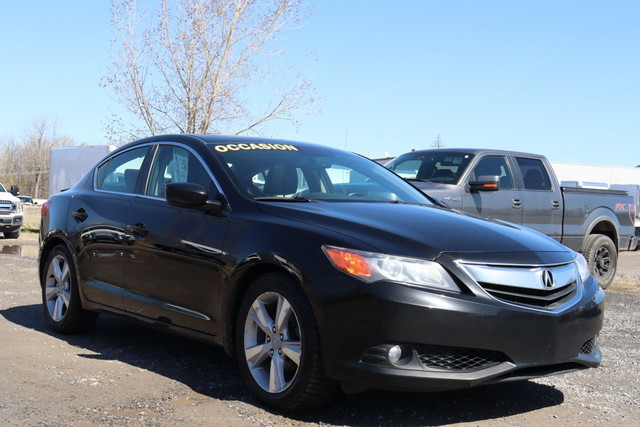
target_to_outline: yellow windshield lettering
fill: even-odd
[[[290,151],[299,151],[297,147],[293,145],[289,144],[285,144],[255,143],[240,143],[238,144],[233,144],[217,145],[213,148],[218,152],[223,153],[230,151],[239,151],[244,150],[248,151],[255,150],[267,150]]]

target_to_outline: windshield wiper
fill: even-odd
[[[294,202],[318,202],[318,201],[305,196],[283,197],[276,197],[270,196],[268,197],[255,197],[254,200],[259,201],[273,201]]]

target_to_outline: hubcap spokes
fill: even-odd
[[[595,262],[596,260],[595,267],[595,271],[599,277],[604,277],[609,273],[611,260],[609,251],[605,248],[600,248],[596,253]]]
[[[271,393],[278,393],[287,389],[295,378],[300,366],[301,354],[301,335],[299,322],[292,307],[286,298],[277,293],[269,292],[258,297],[252,305],[246,319],[244,340],[245,356],[250,371],[257,384],[263,389]]]
[[[45,283],[45,295],[48,312],[51,318],[55,321],[59,321],[63,319],[68,309],[70,301],[70,272],[68,264],[63,256],[57,254],[49,265]]]

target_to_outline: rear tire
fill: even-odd
[[[95,323],[99,314],[82,309],[75,268],[72,257],[67,247],[63,245],[57,245],[48,255],[41,280],[43,307],[47,325],[56,332],[66,334],[76,333],[88,331]]]
[[[608,236],[600,234],[592,234],[587,237],[584,248],[584,255],[587,261],[589,268],[589,272],[595,277],[601,288],[606,289],[613,282],[617,269],[617,263],[618,253],[614,243]]]
[[[330,400],[337,388],[337,384],[324,376],[319,338],[317,328],[311,307],[298,283],[286,274],[275,272],[263,275],[254,282],[243,299],[237,318],[236,333],[236,350],[241,374],[251,393],[267,405],[283,411],[292,412],[319,406]]]

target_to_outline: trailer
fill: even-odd
[[[50,153],[49,186],[49,194],[52,195],[65,190],[71,187],[88,172],[92,166],[117,147],[114,145],[97,145],[93,146],[83,146],[63,147],[51,148]]]

